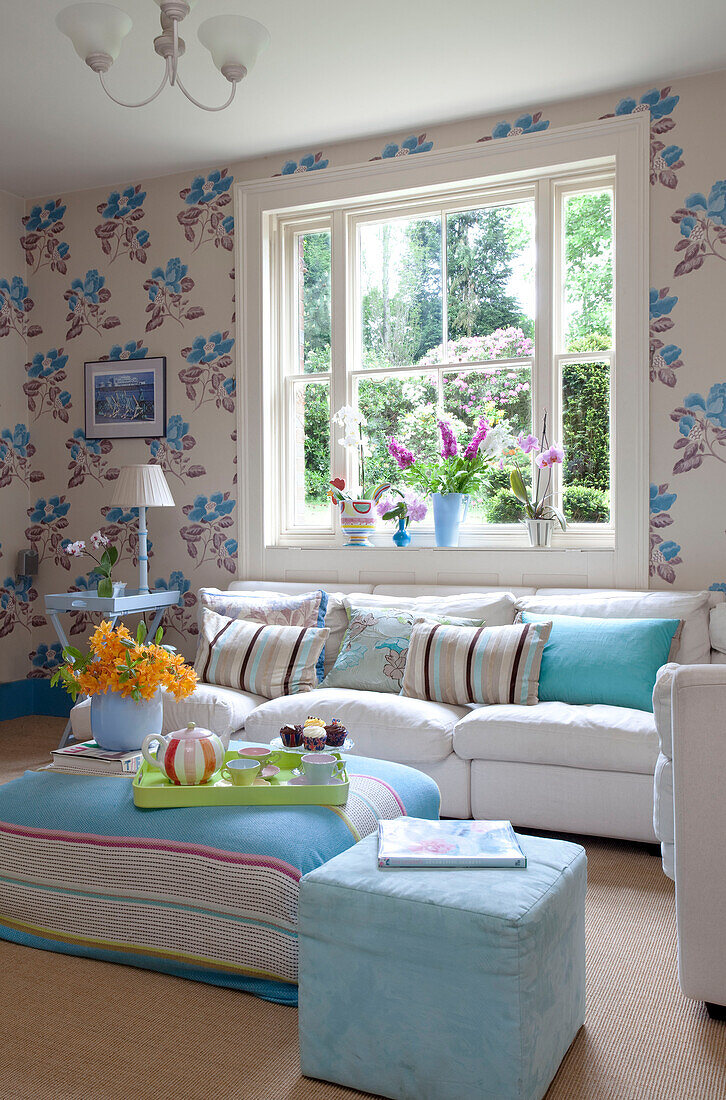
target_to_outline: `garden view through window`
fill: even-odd
[[[331,419],[340,404],[351,404],[365,417],[363,456],[366,491],[385,480],[401,485],[400,471],[387,450],[392,436],[417,456],[435,457],[442,449],[438,421],[448,421],[465,447],[481,419],[506,422],[513,435],[539,434],[541,411],[548,409],[548,437],[565,445],[565,462],[553,482],[553,499],[571,523],[610,523],[610,382],[613,359],[613,185],[572,186],[556,190],[552,252],[558,267],[551,282],[552,302],[537,304],[537,196],[533,189],[490,202],[401,213],[365,213],[349,222],[350,284],[345,354],[332,346],[333,222],[294,232],[291,287],[294,345],[285,365],[289,435],[294,439],[288,470],[291,525],[326,528],[332,523],[328,481],[342,473],[335,444],[342,431]],[[485,489],[471,504],[467,525],[518,523],[524,513],[508,485],[513,456],[489,472]],[[552,341],[546,351],[547,372],[537,369],[537,321],[547,311],[553,322]],[[518,451],[520,468],[528,485],[537,469]]]

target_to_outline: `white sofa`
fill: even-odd
[[[721,847],[726,831],[726,707],[726,664],[716,663],[704,666],[670,665],[661,671],[656,689],[656,709],[661,748],[655,780],[655,827],[662,843],[665,871],[675,878],[679,974],[682,991],[688,997],[705,1001],[710,1015],[726,1020],[726,954],[724,950],[724,910],[726,906],[726,877]]]
[[[606,836],[655,843],[653,820],[653,780],[658,754],[658,739],[653,714],[614,706],[576,706],[548,701],[529,707],[508,705],[459,707],[383,693],[331,688],[270,700],[228,688],[200,684],[192,699],[182,703],[165,699],[164,729],[180,728],[191,717],[228,738],[241,729],[249,740],[270,742],[283,724],[302,721],[310,712],[329,720],[336,715],[351,731],[357,754],[387,759],[416,767],[433,777],[441,789],[443,817],[509,818],[518,826]],[[230,591],[299,593],[323,586],[333,598],[354,592],[368,595],[383,606],[391,600],[414,599],[421,610],[438,608],[447,597],[469,596],[473,615],[478,601],[501,593],[511,622],[520,604],[537,613],[574,612],[602,617],[677,617],[685,620],[680,647],[688,662],[710,663],[709,609],[724,598],[722,593],[629,592],[613,590],[595,590],[392,585],[380,586],[244,581],[230,584]],[[88,704],[78,704],[72,715],[75,736],[90,737]]]

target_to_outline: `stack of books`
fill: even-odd
[[[527,861],[509,821],[497,820],[433,820],[418,819],[407,817],[380,821],[378,863],[379,868],[462,868],[475,867],[526,868]]]
[[[121,752],[106,750],[97,745],[95,741],[91,740],[55,750],[51,753],[53,760],[46,770],[76,775],[133,776],[138,771],[143,758],[140,750]]]

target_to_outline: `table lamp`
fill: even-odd
[[[112,505],[124,507],[137,507],[139,512],[138,549],[139,571],[139,581],[138,594],[149,593],[148,582],[146,507],[172,507],[175,503],[161,466],[150,464],[121,467],[111,500]]]

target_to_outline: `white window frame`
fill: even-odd
[[[331,569],[343,560],[356,571],[378,559],[386,568],[391,559],[390,533],[379,536],[380,551],[342,549],[336,530],[293,527],[286,518],[279,485],[290,451],[281,429],[282,361],[290,331],[289,319],[281,325],[279,303],[287,275],[281,246],[286,226],[317,228],[329,221],[332,226],[332,294],[338,305],[332,316],[331,410],[348,400],[347,385],[352,384],[345,362],[352,362],[354,326],[346,322],[353,305],[354,249],[350,249],[352,218],[380,216],[380,210],[397,207],[406,212],[440,206],[443,192],[461,209],[462,196],[498,190],[505,199],[519,186],[538,190],[536,344],[532,376],[532,408],[535,427],[546,407],[560,429],[552,362],[611,358],[597,353],[565,356],[555,344],[560,321],[552,304],[561,194],[614,173],[615,300],[614,317],[615,345],[620,363],[638,365],[619,373],[611,359],[611,389],[613,500],[612,525],[579,525],[555,536],[553,545],[562,552],[575,551],[602,555],[587,562],[586,575],[609,577],[612,583],[646,585],[648,550],[648,129],[642,116],[628,116],[437,153],[236,185],[239,395],[240,571],[243,576],[292,574],[303,550],[317,550]],[[543,553],[556,565],[556,551],[529,551],[522,525],[490,525],[464,534],[459,554],[463,569],[472,570],[470,549],[538,554],[537,567],[541,574]],[[442,549],[427,546],[419,534],[415,576],[434,576]],[[332,435],[332,469],[342,470],[344,457]],[[306,381],[328,376],[311,374]]]

